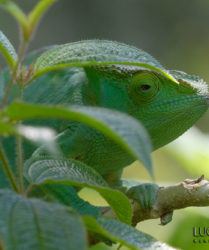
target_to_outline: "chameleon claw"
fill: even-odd
[[[160,226],[161,225],[165,225],[172,221],[173,214],[173,210],[172,212],[167,213],[161,216],[160,220],[161,220]]]

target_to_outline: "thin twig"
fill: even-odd
[[[22,139],[21,135],[17,135],[16,140],[17,156],[17,163],[18,173],[19,189],[20,193],[23,193],[24,191],[24,186],[23,169],[23,152],[22,143]],[[20,83],[19,86],[19,94],[18,98],[22,101],[23,89]],[[19,125],[23,122],[19,121]]]
[[[17,135],[16,143],[17,151],[17,163],[18,173],[19,189],[20,193],[23,193],[24,189],[24,183],[22,167],[23,165],[23,156],[22,143],[22,139],[20,135]]]
[[[11,185],[14,190],[14,191],[18,192],[18,187],[16,183],[15,178],[12,171],[6,156],[3,149],[2,145],[0,143],[0,158],[2,162],[3,166],[3,168],[8,178]]]
[[[32,183],[32,184],[29,185],[26,189],[24,193],[25,197],[29,197],[28,196],[31,191],[35,186],[36,185]]]

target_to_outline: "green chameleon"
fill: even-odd
[[[180,71],[166,71],[179,82],[177,83],[173,81],[162,74],[154,70],[136,66],[120,65],[108,65],[104,66],[97,65],[89,67],[77,67],[57,70],[46,74],[40,77],[25,90],[24,95],[24,100],[29,103],[72,104],[88,106],[97,106],[120,111],[128,114],[140,121],[149,133],[154,151],[172,141],[182,134],[194,124],[203,114],[208,109],[209,103],[209,96],[207,84],[203,80],[198,77],[189,75]],[[119,186],[122,169],[136,160],[115,143],[99,132],[81,123],[61,121],[56,120],[50,121],[39,121],[29,121],[28,124],[49,126],[55,128],[58,133],[57,142],[66,158],[72,158],[85,163],[93,168],[100,173],[109,184],[113,186]],[[120,43],[108,41],[91,40],[74,43],[71,46],[70,54],[75,58],[79,57],[81,61],[85,61],[87,57],[94,59],[106,56],[108,59],[108,54],[114,54],[116,59],[122,57],[131,62],[134,61],[144,62],[158,68],[163,69],[162,65],[147,53],[134,47],[128,46]],[[130,188],[123,188],[126,193],[140,202],[142,206],[151,206],[154,202],[157,190],[157,185],[153,184],[135,184]],[[29,158],[34,150],[31,146],[25,145],[25,159]],[[5,145],[8,149],[13,144],[6,142]],[[48,58],[48,61],[53,60],[53,56]],[[11,95],[14,96],[15,90]]]

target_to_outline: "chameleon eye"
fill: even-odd
[[[140,90],[145,91],[149,90],[151,87],[149,84],[144,84],[140,86]]]
[[[158,92],[159,88],[159,84],[160,80],[159,79],[155,74],[147,72],[142,72],[144,73],[139,73],[134,76],[128,88],[128,91],[129,95],[134,102],[138,104],[141,103],[143,103],[150,102]]]

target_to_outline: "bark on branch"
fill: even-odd
[[[145,220],[157,218],[161,218],[161,224],[164,225],[169,222],[169,217],[174,210],[192,206],[209,206],[209,181],[202,179],[205,177],[201,176],[200,178],[193,180],[184,180],[183,182],[173,185],[165,187],[160,187],[158,191],[156,200],[154,204],[151,209],[143,210],[139,204],[139,203],[132,199],[131,201],[133,208],[133,225],[135,225],[139,222]],[[105,211],[103,215],[110,217],[114,217],[113,212],[109,211]]]

